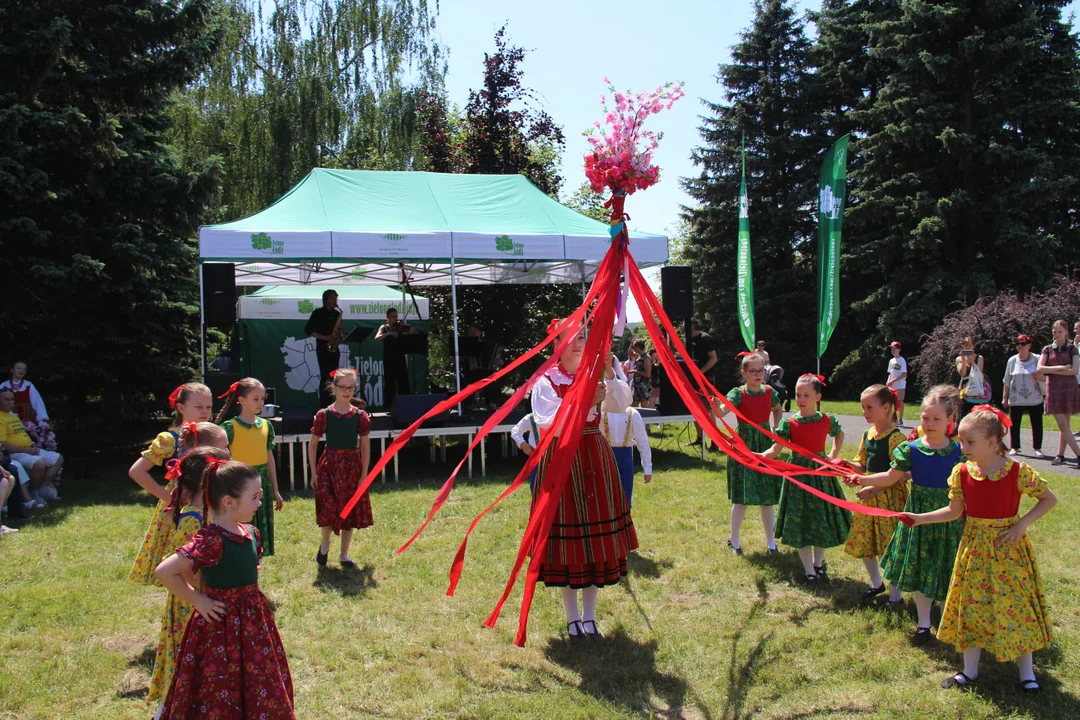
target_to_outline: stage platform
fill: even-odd
[[[446,462],[446,438],[454,436],[466,436],[470,444],[491,413],[487,412],[478,412],[459,418],[456,413],[451,413],[451,419],[441,426],[421,427],[412,437],[433,437],[430,449],[431,462],[436,463],[436,444],[438,445],[440,461]],[[310,433],[282,433],[276,437],[279,471],[283,467],[282,454],[288,453],[289,486],[292,491],[297,489],[295,445],[301,444],[300,488],[307,489],[309,475],[307,445],[311,439]],[[403,429],[395,429],[388,413],[373,413],[370,440],[379,442],[380,454],[386,453],[387,442],[401,433]],[[520,419],[526,414],[526,410],[515,410],[488,434],[500,436],[502,457],[507,458],[511,451],[515,455],[520,451],[509,439],[510,432]],[[694,423],[692,415],[663,415],[658,410],[639,408],[645,426],[666,423]],[[486,476],[486,450],[487,436],[481,442],[479,448],[481,476]],[[473,454],[469,452],[467,466],[468,478],[473,477]],[[393,458],[394,483],[399,481],[399,470],[398,457]],[[386,468],[381,472],[381,482],[386,483]],[[700,451],[705,458],[705,443]]]

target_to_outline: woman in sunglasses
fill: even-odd
[[[1031,354],[1032,340],[1027,334],[1020,334],[1016,339],[1017,353],[1008,359],[1003,382],[1002,406],[1009,411],[1012,424],[1010,430],[1010,455],[1016,455],[1021,447],[1020,432],[1022,419],[1025,414],[1029,416],[1032,429],[1032,447],[1037,458],[1045,457],[1041,451],[1043,435],[1043,411],[1044,395],[1042,388],[1046,378],[1038,369],[1039,357]]]

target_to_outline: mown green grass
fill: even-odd
[[[680,445],[670,424],[665,439],[654,438],[656,473],[653,483],[636,487],[634,516],[641,544],[624,584],[600,593],[599,618],[606,640],[582,645],[567,640],[557,591],[538,588],[525,649],[512,646],[521,593],[515,590],[495,631],[481,627],[506,581],[528,512],[527,496],[519,492],[488,516],[473,536],[457,597],[444,596],[449,563],[470,519],[504,488],[521,459],[501,460],[493,442],[489,478],[460,482],[446,507],[418,543],[402,556],[394,552],[424,518],[447,466],[430,466],[423,446],[408,451],[402,463],[402,483],[376,486],[373,498],[376,527],[358,533],[353,555],[363,569],[345,574],[333,563],[321,571],[313,561],[318,540],[311,497],[295,493],[277,518],[277,555],[265,561],[260,585],[273,603],[294,678],[299,718],[772,718],[851,717],[1080,718],[1080,572],[1071,551],[1080,499],[1074,479],[1050,476],[1062,504],[1032,530],[1055,621],[1055,644],[1036,656],[1036,669],[1048,690],[1034,699],[1015,691],[1015,666],[984,659],[982,683],[970,692],[943,691],[937,682],[958,667],[958,656],[946,645],[912,648],[913,608],[897,614],[857,604],[866,584],[862,565],[834,548],[828,558],[835,580],[828,588],[808,590],[794,582],[802,570],[793,550],[766,557],[757,513],[749,513],[744,529],[745,558],[725,551],[729,510],[720,455],[702,461]],[[0,718],[147,718],[152,711],[144,701],[165,593],[125,581],[152,505],[123,474],[136,445],[113,455],[99,453],[71,470],[63,504],[50,508],[0,544]]]
[[[839,415],[862,416],[862,409],[859,401],[845,401],[823,400],[821,406],[822,411]],[[919,410],[917,404],[907,406],[905,410],[905,419],[909,427],[918,424]],[[1058,432],[1058,426],[1053,416],[1045,415],[1043,425],[1045,431]],[[1080,432],[1080,415],[1072,415],[1070,419],[1071,428],[1073,432]],[[1025,418],[1022,422],[1025,433],[1030,430],[1029,420]],[[1056,452],[1056,447],[1047,450]]]

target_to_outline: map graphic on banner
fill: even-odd
[[[320,377],[316,351],[316,339],[309,337],[298,339],[294,337],[288,337],[281,348],[284,358],[284,363],[288,369],[285,375],[286,384],[290,389],[307,393],[318,393]],[[350,355],[352,351],[346,346],[342,346],[343,359],[339,366],[344,367],[351,367]]]

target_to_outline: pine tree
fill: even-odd
[[[905,2],[896,20],[882,22],[870,38],[869,54],[892,69],[874,104],[854,117],[866,136],[858,145],[857,202],[851,203],[845,233],[856,228],[860,263],[848,271],[881,278],[877,287],[861,287],[858,295],[848,298],[861,315],[877,319],[865,342],[843,361],[838,375],[856,385],[879,374],[886,340],[898,339],[911,348],[950,311],[970,304],[979,296],[1009,290],[1024,293],[1047,286],[1055,272],[1080,260],[1075,208],[1080,110],[1080,73],[1076,38],[1061,18],[1064,0],[1025,3],[985,0],[978,2]]]
[[[206,206],[216,192],[216,166],[180,167],[164,139],[169,130],[168,97],[203,70],[218,41],[212,0],[190,0],[182,4],[152,0],[134,0],[121,4],[83,0],[54,0],[50,2],[0,4],[0,53],[5,59],[5,73],[0,74],[0,165],[5,179],[0,185],[0,269],[7,280],[7,300],[0,312],[7,358],[27,360],[34,376],[55,405],[71,404],[53,411],[58,418],[77,419],[89,401],[98,398],[107,417],[144,413],[148,394],[161,396],[195,375],[198,307],[194,235]]]
[[[695,307],[719,344],[719,357],[726,358],[743,348],[737,321],[735,292],[741,138],[745,139],[757,335],[768,342],[771,356],[789,370],[813,368],[815,320],[802,309],[814,306],[816,237],[815,208],[820,157],[829,144],[815,106],[815,79],[810,70],[810,43],[790,1],[772,0],[756,3],[754,22],[732,49],[732,64],[721,66],[717,78],[724,88],[725,103],[704,101],[709,113],[700,129],[703,145],[695,149],[692,159],[703,170],[698,177],[683,179],[683,185],[699,206],[686,209],[687,234],[682,256],[694,267]]]

